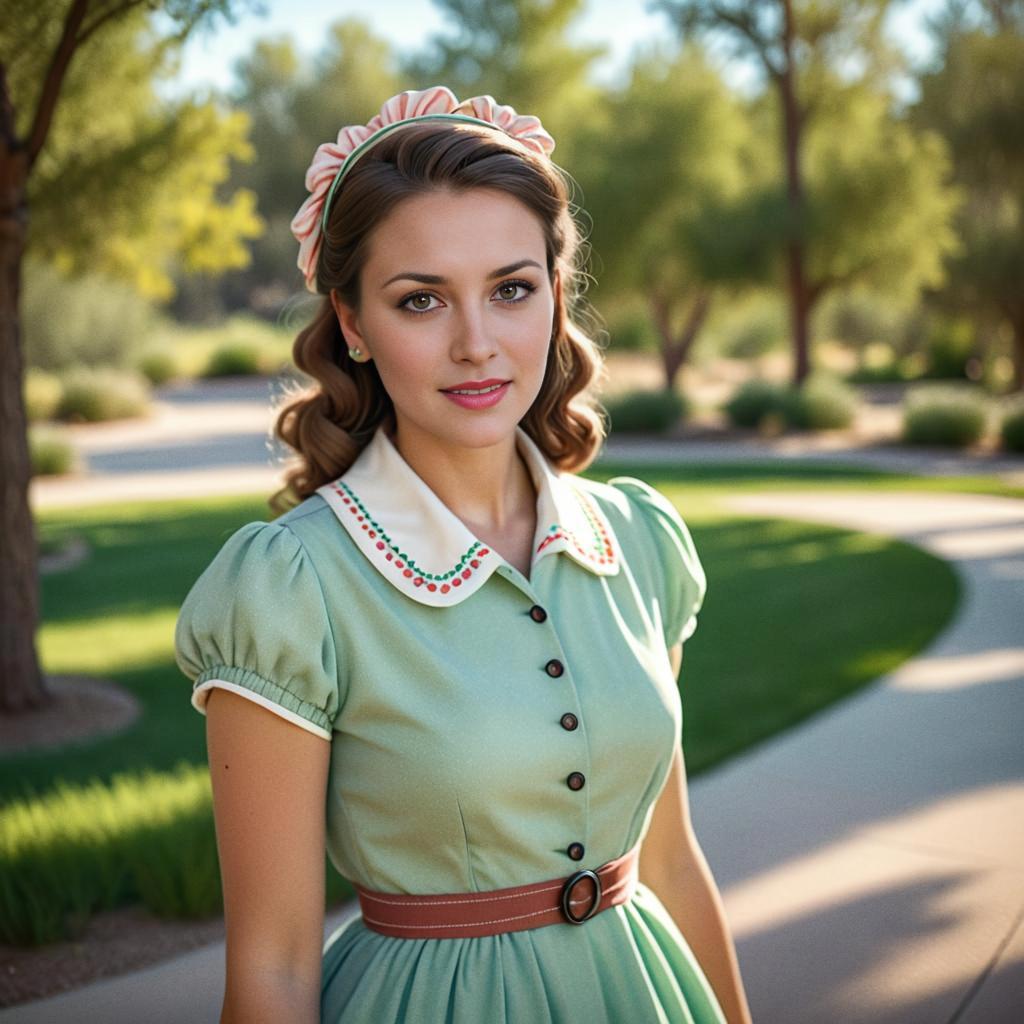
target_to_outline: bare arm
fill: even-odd
[[[215,686],[209,695],[207,705],[207,742],[226,923],[226,979],[221,1024],[259,1024],[286,1020],[300,1024],[319,1024],[324,911],[325,798],[331,744],[239,694]]]
[[[750,1013],[740,976],[737,957],[726,919],[721,897],[692,827],[687,796],[685,768],[681,749],[677,748],[666,785],[656,804],[641,850],[639,869],[641,880],[656,893],[681,931],[705,973],[730,1024],[750,1024]],[[678,676],[682,655],[682,643],[668,651],[674,672]]]

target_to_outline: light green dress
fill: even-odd
[[[175,631],[177,663],[193,683],[191,702],[202,713],[211,687],[232,689],[332,743],[326,810],[328,856],[342,875],[374,891],[420,894],[491,890],[561,877],[618,858],[645,834],[681,734],[681,704],[666,649],[692,634],[707,586],[688,528],[669,500],[641,480],[619,476],[606,485],[555,470],[521,427],[516,442],[537,489],[538,520],[529,579],[475,537],[410,467],[381,428],[348,471],[275,521],[246,523],[230,537],[185,597]],[[567,923],[485,937],[406,939],[376,934],[358,915],[330,937],[323,953],[322,1020],[328,1024],[578,1024],[723,1021],[722,1011],[683,936],[654,892],[641,883],[632,899],[577,926]],[[570,773],[583,773],[582,788],[569,788]]]

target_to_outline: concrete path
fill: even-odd
[[[902,537],[952,562],[964,585],[964,597],[952,625],[926,650],[877,683],[692,783],[691,796],[695,826],[726,902],[756,1023],[774,1024],[1016,1024],[1024,1018],[1024,543],[1024,501],[984,496],[864,492],[837,495],[806,493],[736,495],[727,502],[744,513],[833,523]],[[152,968],[0,1014],[0,1024],[74,1020],[78,1024],[143,1020],[151,1024],[217,1021],[223,986],[223,947],[217,944]],[[355,911],[351,905],[328,922],[327,934]]]

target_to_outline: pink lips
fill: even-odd
[[[477,389],[501,385],[492,390],[484,393],[472,395],[454,393],[452,390],[443,390],[442,393],[456,404],[464,408],[473,409],[489,408],[499,403],[506,393],[511,382],[494,379],[484,382],[468,382],[454,386],[458,388]]]

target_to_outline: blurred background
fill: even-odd
[[[0,682],[0,1008],[0,1021],[46,1019],[56,997],[214,943],[224,934],[203,725],[172,655],[173,624],[183,595],[232,530],[267,513],[286,453],[272,435],[272,410],[288,386],[306,382],[291,362],[291,343],[319,300],[304,290],[289,222],[307,195],[303,177],[318,145],[372,116],[392,93],[444,83],[460,98],[484,93],[540,118],[553,135],[587,242],[588,287],[575,312],[605,350],[609,443],[588,476],[643,475],[671,496],[690,525],[711,585],[681,676],[695,811],[736,928],[756,1021],[1017,1021],[1024,998],[1021,686],[1024,664],[1024,0],[314,0],[119,2],[112,0],[0,0],[0,424],[6,530],[0,544],[0,614],[6,637]],[[881,824],[898,828],[889,846],[941,850],[947,870],[846,844],[838,860],[813,860]],[[766,747],[811,721],[829,705],[848,708],[842,729],[806,746]],[[899,700],[858,719],[845,698],[903,671]],[[790,749],[785,786],[765,799],[758,750]],[[350,906],[352,889],[327,865],[329,909]],[[1002,986],[987,1005],[974,997],[992,977]],[[87,1021],[83,1004],[66,1003],[59,1015]],[[873,735],[870,766],[858,753]]]

